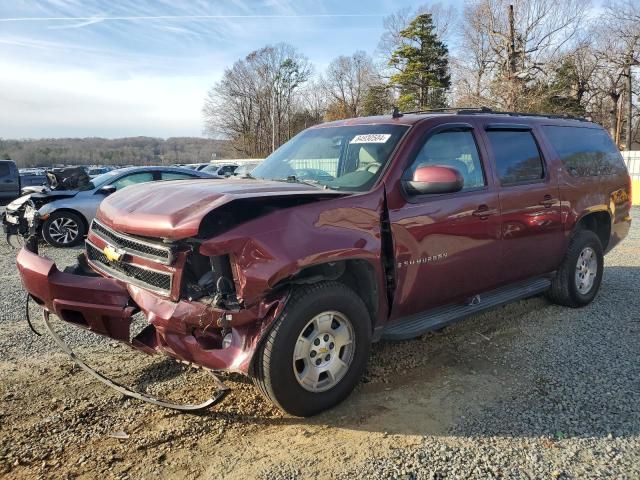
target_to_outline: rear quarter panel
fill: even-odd
[[[561,204],[562,219],[564,226],[564,240],[567,247],[575,227],[583,217],[591,213],[598,212],[607,212],[611,219],[611,235],[605,252],[608,252],[626,237],[630,228],[631,218],[631,182],[625,166],[624,171],[612,175],[590,176],[574,176],[569,173],[551,144],[542,131],[539,136],[550,162],[557,171]],[[622,158],[620,163],[624,164]]]

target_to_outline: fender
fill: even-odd
[[[379,293],[386,290],[382,253],[381,217],[384,206],[384,190],[375,189],[368,193],[328,200],[273,212],[233,228],[222,234],[202,242],[199,251],[205,256],[230,255],[239,300],[248,308],[260,301],[266,294],[283,282],[294,277],[300,271],[311,266],[346,260],[364,260],[372,267]],[[386,294],[379,297],[378,313],[385,318],[388,311]],[[378,317],[376,324],[384,319]]]

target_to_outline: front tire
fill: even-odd
[[[602,279],[604,264],[603,248],[599,238],[595,233],[589,230],[579,230],[572,238],[565,258],[552,282],[548,295],[549,299],[555,303],[574,308],[585,306],[592,302],[598,292]]]
[[[355,387],[366,367],[371,340],[371,324],[368,311],[360,297],[347,286],[337,282],[323,282],[297,288],[284,310],[257,352],[252,376],[255,383],[265,397],[284,411],[292,415],[304,417],[314,415],[337,404],[347,397]]]
[[[83,239],[86,233],[84,223],[78,214],[66,211],[52,213],[42,225],[42,235],[45,241],[50,245],[55,247],[64,248],[71,247],[79,244]]]

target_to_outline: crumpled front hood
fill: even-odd
[[[109,196],[101,204],[97,213],[97,218],[118,231],[136,235],[174,240],[197,236],[202,218],[213,210],[234,200],[252,198],[279,198],[293,196],[329,197],[345,195],[346,193],[320,189],[316,187],[302,184],[259,180],[254,179],[230,180],[203,179],[197,180],[150,182],[128,187]]]
[[[6,210],[12,212],[17,210],[21,207],[31,198],[31,194],[25,194],[15,199],[6,206]]]
[[[44,190],[46,191],[31,193],[26,193],[14,200],[5,207],[8,212],[14,212],[20,210],[30,199],[38,207],[44,204],[60,199],[74,197],[78,192],[77,190],[63,191],[58,191]]]

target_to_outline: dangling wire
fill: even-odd
[[[42,336],[42,334],[35,329],[32,323],[30,318],[29,303],[30,297],[31,297],[29,293],[27,293],[26,298],[25,310],[27,322],[29,326],[33,333],[34,333],[38,336]]]

